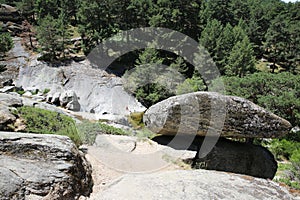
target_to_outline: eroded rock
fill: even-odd
[[[18,133],[0,132],[0,167],[2,172],[9,171],[14,173],[7,173],[0,180],[0,185],[4,185],[9,179],[12,184],[8,189],[3,188],[7,193],[0,193],[0,199],[14,199],[14,195],[18,193],[18,199],[25,199],[25,195],[37,195],[41,197],[47,196],[48,199],[78,199],[80,195],[89,196],[93,184],[91,176],[92,169],[90,165],[69,138],[64,136],[45,135]]]
[[[274,138],[281,137],[288,133],[291,128],[291,124],[287,121],[245,99],[239,97],[222,95],[217,93],[205,92],[198,92],[172,97],[157,104],[149,108],[144,115],[144,122],[149,129],[156,133],[166,135],[176,135],[180,127],[183,134],[196,134],[201,136],[205,136],[209,128],[215,129],[215,132],[219,132],[222,137],[255,138]],[[216,128],[210,126],[218,123],[222,125],[221,117],[224,116],[225,120],[224,126],[220,126]],[[212,109],[214,109],[214,113],[212,113]]]

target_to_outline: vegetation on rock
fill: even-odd
[[[70,137],[74,143],[78,146],[83,143],[82,142],[82,141],[78,134],[75,124],[74,120],[71,118],[65,115],[55,112],[41,109],[37,108],[24,106],[24,107],[17,108],[17,112],[15,113],[25,120],[26,127],[25,132],[44,134],[51,134],[64,135]]]

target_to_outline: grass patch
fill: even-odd
[[[277,182],[282,183],[294,189],[299,190],[300,190],[300,142],[284,139],[273,139],[269,141],[262,144],[269,149],[273,154],[275,156],[276,160],[283,161],[285,161],[278,164],[278,169],[274,180]]]
[[[49,93],[50,91],[51,90],[47,88],[43,90],[43,93],[44,95]]]
[[[133,112],[135,113],[131,113],[128,117],[128,120],[130,124],[131,124],[134,129],[139,129],[144,127],[143,118],[144,112]]]
[[[157,135],[148,129],[147,128],[143,128],[141,129],[137,131],[136,130],[136,134],[135,136],[139,139],[143,140],[144,139],[151,139],[155,137],[156,135],[157,137]]]
[[[22,118],[25,120],[26,128],[25,130],[26,132],[42,134],[52,134],[68,136],[77,146],[81,145],[82,143],[81,139],[78,134],[77,131],[74,120],[72,118],[62,114],[55,112],[32,107],[25,106],[23,107],[17,108],[16,114],[17,114]]]
[[[76,125],[78,132],[79,135],[83,143],[91,145],[94,144],[95,141],[98,134],[102,134],[119,135],[131,135],[131,133],[122,129],[114,127],[104,123],[98,122],[83,121],[82,123]]]

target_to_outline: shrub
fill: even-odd
[[[138,129],[144,127],[143,118],[144,112],[133,112],[135,113],[131,113],[128,118],[128,120],[133,127],[133,128]]]
[[[26,124],[26,128],[25,130],[26,132],[42,134],[54,134],[67,136],[78,146],[82,144],[82,142],[77,132],[77,131],[74,120],[71,118],[65,115],[55,112],[32,107],[25,106],[23,107],[17,108],[17,113],[20,117],[24,119]]]
[[[78,132],[79,135],[83,143],[91,145],[94,144],[96,137],[98,134],[102,134],[121,135],[130,135],[130,133],[123,130],[124,129],[116,128],[114,127],[104,123],[96,122],[85,121],[81,123],[76,125]]]
[[[13,46],[13,41],[11,35],[8,33],[1,33],[0,36],[0,53],[1,55],[9,51]],[[1,32],[1,28],[0,30]]]
[[[50,91],[51,90],[47,88],[43,90],[43,93],[44,95],[49,93]]]

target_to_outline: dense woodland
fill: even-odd
[[[285,3],[279,0],[155,0],[126,0],[122,1],[112,0],[22,0],[16,1],[0,0],[1,3],[6,3],[17,7],[22,15],[30,23],[32,35],[36,35],[39,45],[33,49],[41,52],[46,60],[52,61],[66,57],[65,51],[68,47],[68,41],[75,37],[81,37],[81,50],[86,56],[98,44],[122,30],[128,30],[141,27],[163,27],[178,31],[191,37],[208,50],[220,72],[225,85],[227,94],[240,96],[248,99],[261,106],[290,121],[295,128],[286,138],[269,141],[255,141],[264,143],[268,146],[279,160],[293,162],[288,166],[294,174],[293,178],[281,180],[293,187],[300,188],[300,133],[299,129],[300,123],[300,3]],[[202,90],[208,90],[208,85],[203,81],[199,72],[182,58],[171,53],[153,49],[146,49],[126,54],[116,61],[124,67],[124,71],[142,64],[161,63],[179,71],[185,79],[174,91],[167,90],[163,85],[154,81],[150,84],[134,88],[133,93],[144,105],[148,107],[164,99],[177,94]],[[139,71],[139,76],[134,78],[134,83],[143,83],[149,71],[154,70],[150,67]],[[11,48],[11,43],[2,48],[0,50],[4,52]],[[7,41],[7,34],[2,34],[0,42]]]

